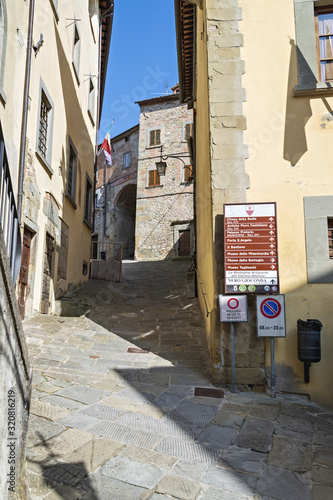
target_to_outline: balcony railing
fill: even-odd
[[[20,269],[22,248],[21,245],[21,238],[17,211],[15,202],[14,193],[11,180],[10,171],[1,124],[0,125],[0,224],[3,232],[13,278],[13,282],[15,283]]]

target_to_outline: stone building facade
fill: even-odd
[[[112,139],[111,163],[102,150],[97,158],[95,207],[95,231],[93,239],[99,242],[123,243],[123,258],[134,258],[135,230],[136,196],[139,134],[139,124],[130,129],[120,134]]]
[[[138,102],[140,109],[140,129],[136,216],[135,245],[135,259],[140,260],[159,260],[191,255],[194,248],[193,206],[193,178],[189,155],[187,138],[192,135],[193,112],[179,102],[178,86],[173,89],[174,93]],[[165,176],[158,176],[156,169],[156,162],[160,160],[161,150],[167,165]],[[174,157],[179,155],[182,159]]]

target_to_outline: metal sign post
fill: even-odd
[[[271,343],[271,375],[272,397],[276,398],[276,380],[275,367],[274,338],[278,337],[282,338],[286,337],[285,310],[285,304],[284,295],[276,295],[272,296],[257,296],[257,337],[270,337]]]
[[[236,393],[237,388],[236,385],[235,360],[235,322],[248,322],[248,317],[247,296],[227,296],[219,295],[220,322],[229,322],[231,325],[232,349],[232,365],[233,393]]]

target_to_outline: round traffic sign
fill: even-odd
[[[267,298],[261,303],[260,310],[264,317],[271,319],[277,318],[279,315],[281,311],[281,306],[279,302],[276,299],[272,298]]]
[[[236,298],[232,298],[228,300],[228,307],[231,309],[235,309],[239,306],[239,302]]]

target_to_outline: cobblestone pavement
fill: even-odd
[[[197,396],[194,388],[209,387],[208,358],[201,316],[189,285],[188,262],[167,262],[149,263],[127,262],[124,266],[124,279],[122,283],[90,282],[63,301],[63,310],[69,314],[72,309],[81,317],[36,316],[24,322],[34,373],[27,457],[27,478],[32,499],[63,500],[161,500],[166,498],[215,500],[219,499],[306,500],[333,500],[333,414],[316,405],[294,396],[279,396],[273,400],[269,395],[245,392],[234,394],[226,392],[224,398]],[[149,353],[136,353],[135,348],[150,349]]]

